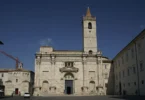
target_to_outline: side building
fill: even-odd
[[[4,96],[5,94],[5,87],[4,83],[8,78],[8,70],[6,70],[0,69],[0,96]],[[4,76],[5,76],[5,77],[4,78]]]
[[[144,40],[145,34],[145,28],[141,33],[132,40],[124,49],[119,52],[113,60],[114,71],[115,79],[115,94],[126,95],[145,95],[145,82],[144,84],[145,78],[145,38]]]
[[[14,94],[12,95],[22,95],[26,92],[33,94],[33,90],[34,78],[34,72],[28,70],[20,69],[1,69],[0,72],[0,79],[2,80],[2,84],[4,87],[3,92],[4,90],[4,93],[6,96]]]

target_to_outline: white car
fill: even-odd
[[[30,98],[30,93],[24,93],[24,98]]]

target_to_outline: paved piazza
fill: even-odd
[[[57,96],[53,97],[31,97],[30,99],[21,97],[10,97],[0,98],[0,100],[145,100],[145,97],[130,96],[125,97],[113,96]]]

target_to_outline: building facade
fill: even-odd
[[[113,93],[113,84],[114,83],[110,84],[112,80],[108,80],[113,78],[110,78],[114,75],[110,73],[112,71],[111,66],[111,60],[110,60],[102,55],[101,51],[98,50],[97,45],[97,34],[96,36],[97,29],[96,22],[96,18],[91,15],[89,8],[87,10],[86,16],[83,17],[83,25],[82,23],[83,29],[83,50],[81,51],[75,50],[77,51],[63,50],[56,50],[52,47],[46,46],[42,46],[40,47],[40,51],[35,54],[35,79],[34,96],[38,96],[59,95],[66,95],[70,94],[77,95],[89,95],[93,94],[98,95],[104,95]]]
[[[22,95],[26,92],[28,92],[32,94],[33,93],[34,79],[34,72],[22,69],[16,69],[18,70],[10,69],[1,69],[0,72],[0,78],[2,82],[2,84],[4,87],[3,92],[4,90],[4,93],[6,96],[14,94],[12,95]]]
[[[124,49],[119,52],[113,60],[114,71],[115,79],[115,94],[128,95],[145,95],[145,82],[144,84],[145,78],[145,38],[144,40],[145,34],[145,30],[143,30],[140,34],[133,39]]]

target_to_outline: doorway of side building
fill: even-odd
[[[64,83],[65,87],[65,94],[69,94],[67,95],[73,94],[73,90],[74,92],[73,88],[74,80],[73,82],[74,78],[74,77],[72,73],[66,73],[64,77],[65,77],[65,85]]]
[[[17,88],[15,88],[15,94],[18,95],[19,91],[19,89]]]
[[[121,82],[119,82],[119,95],[122,95],[122,89]]]

